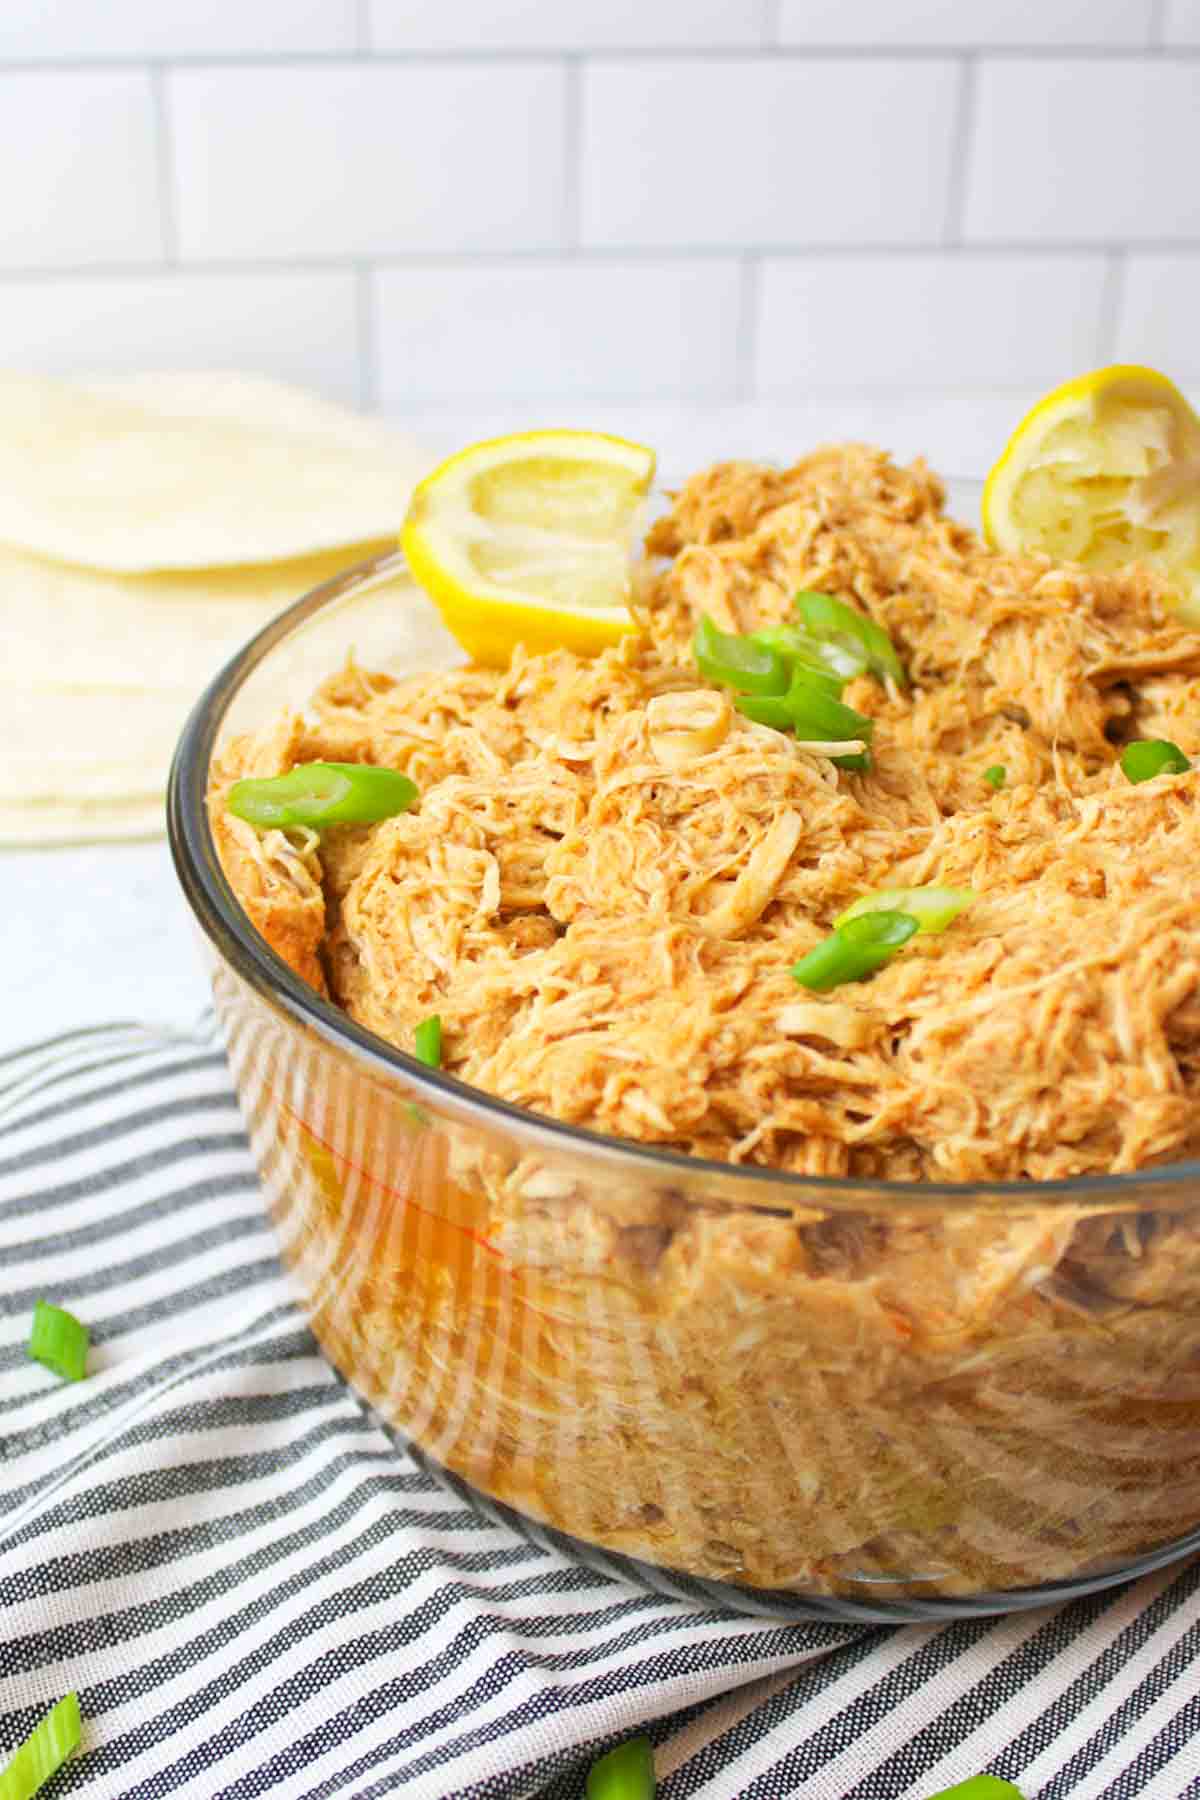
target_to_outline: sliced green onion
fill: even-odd
[[[983,780],[994,789],[999,790],[1003,788],[1006,782],[1007,774],[1005,765],[990,765],[983,773]]]
[[[1120,756],[1120,766],[1131,783],[1141,783],[1163,773],[1183,773],[1193,766],[1178,746],[1168,740],[1136,740],[1126,745]]]
[[[802,739],[820,741],[871,740],[875,721],[832,696],[823,680],[810,678],[806,671],[795,668],[786,695],[735,699],[735,707],[752,720],[782,730],[792,730]]]
[[[0,1800],[31,1800],[51,1778],[78,1747],[81,1737],[81,1724],[77,1692],[72,1691],[56,1704],[38,1723],[0,1774]]]
[[[784,732],[792,729],[794,721],[786,696],[739,696],[734,699],[734,708],[753,721]]]
[[[593,1764],[587,1776],[586,1789],[587,1800],[654,1800],[656,1785],[651,1744],[645,1736],[638,1736],[618,1746]]]
[[[86,1375],[86,1362],[89,1345],[89,1329],[70,1312],[39,1299],[35,1306],[32,1329],[27,1348],[29,1357],[39,1362],[68,1381],[79,1381]]]
[[[786,660],[769,646],[755,642],[752,637],[722,632],[707,615],[703,615],[697,625],[693,637],[693,655],[699,669],[706,679],[753,695],[782,695],[788,688],[789,672]]]
[[[816,946],[791,969],[794,980],[811,991],[826,992],[844,983],[862,979],[877,971],[918,931],[918,922],[912,915],[895,911],[872,911],[849,920]]]
[[[735,707],[751,720],[811,742],[871,741],[875,721],[840,701],[844,680],[868,667],[866,654],[853,638],[850,649],[791,624],[772,626],[748,635],[723,634],[707,616],[702,616],[693,635],[693,654],[704,677],[735,689]],[[862,750],[834,760],[840,767],[862,769],[870,767],[870,756]]]
[[[872,755],[868,749],[861,752],[849,754],[845,756],[836,756],[831,759],[835,766],[844,770],[859,772],[869,771],[872,766]]]
[[[414,1054],[421,1061],[432,1068],[440,1068],[442,1063],[442,1022],[439,1015],[431,1015],[419,1023],[416,1028],[414,1042]]]
[[[918,931],[924,934],[942,933],[976,897],[974,889],[928,886],[915,888],[890,890],[884,889],[863,895],[835,919],[835,928],[840,928],[849,920],[869,914],[888,911],[902,914],[916,919]]]
[[[887,633],[873,621],[833,596],[806,590],[795,595],[794,610],[804,629],[811,637],[838,648],[849,658],[862,658],[864,667],[881,678],[890,677],[899,685],[906,685],[907,678],[896,649]]]
[[[839,695],[846,682],[868,671],[867,655],[860,649],[849,650],[842,642],[818,638],[797,625],[784,623],[759,629],[750,634],[754,641],[774,650],[792,665],[799,664],[810,674],[820,675],[826,679],[835,695]]]
[[[226,803],[233,814],[260,829],[299,827],[323,828],[334,824],[371,824],[409,810],[418,796],[414,782],[398,771],[361,764],[317,761],[299,766],[279,777],[242,779],[231,786]]]
[[[929,1800],[1022,1800],[1020,1790],[1009,1781],[987,1774],[982,1774],[971,1777],[949,1789],[941,1790]]]

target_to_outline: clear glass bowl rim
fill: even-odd
[[[777,1210],[782,1198],[798,1206],[849,1202],[857,1212],[869,1204],[889,1210],[961,1202],[975,1210],[990,1203],[1019,1201],[1022,1206],[1078,1206],[1082,1200],[1132,1208],[1153,1203],[1152,1189],[1196,1183],[1200,1198],[1200,1161],[1177,1162],[1130,1173],[1078,1176],[1042,1182],[921,1183],[846,1177],[796,1175],[768,1167],[714,1161],[606,1135],[521,1108],[426,1065],[361,1026],[301,980],[256,931],[224,877],[209,826],[205,798],[210,760],[227,710],[247,679],[278,645],[327,606],[406,568],[397,548],[356,564],[302,596],[257,633],[218,673],[194,706],[178,742],[167,785],[168,841],[178,879],[203,934],[218,953],[262,998],[367,1070],[389,1078],[397,1076],[456,1115],[539,1139],[547,1149],[615,1160],[667,1182],[707,1175],[718,1177],[726,1194],[743,1191],[746,1208]],[[960,490],[978,483],[952,482]]]

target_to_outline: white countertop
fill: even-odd
[[[5,999],[0,1018],[0,1053],[84,1025],[126,1020],[177,1027],[191,1025],[208,1002],[208,991],[196,934],[175,877],[165,841],[0,852],[5,900]]]
[[[1,850],[6,947],[5,1002],[0,1013],[0,1052],[80,1026],[121,1019],[186,1028],[207,1004],[208,990],[195,931],[175,878],[165,841],[41,850]],[[748,455],[785,459],[818,442],[840,437],[876,441],[903,459],[922,452],[946,474],[969,475],[984,471],[1032,395],[986,390],[960,391],[817,393],[789,408],[671,409],[590,408],[587,423],[657,445],[661,470],[669,477],[721,456]],[[436,452],[530,422],[516,408],[407,420],[404,426]],[[537,423],[579,414],[578,401],[565,408],[539,404]]]

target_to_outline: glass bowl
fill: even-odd
[[[282,1252],[320,1344],[361,1395],[481,1507],[645,1587],[751,1613],[864,1620],[930,1619],[1024,1608],[1109,1585],[1200,1547],[1200,1166],[1179,1164],[1124,1177],[968,1187],[801,1177],[704,1161],[594,1134],[521,1110],[430,1069],[366,1031],[297,978],[251,926],[221,872],[203,805],[211,756],[227,738],[304,699],[353,647],[361,663],[400,673],[462,661],[395,553],[361,565],[307,595],[259,634],[212,683],[184,729],[171,776],[167,814],[174,864],[205,944],[231,1067]],[[1047,1262],[1011,1283],[974,1284],[981,1241],[993,1270],[1031,1233],[1045,1235]]]

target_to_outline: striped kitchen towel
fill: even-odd
[[[210,1029],[172,1038],[127,1024],[82,1032],[0,1059],[0,1763],[55,1698],[79,1690],[84,1744],[52,1791],[111,1799],[364,1800],[582,1796],[587,1763],[621,1736],[649,1730],[663,1798],[804,1795],[806,1800],[919,1798],[983,1768],[1011,1778],[1030,1800],[1174,1800],[1200,1791],[1200,1565],[1196,1560],[1075,1604],[999,1620],[893,1627],[752,1620],[644,1591],[483,1509],[386,1430],[326,1364],[293,1305],[275,1254],[222,1053]],[[95,1347],[87,1382],[67,1386],[24,1356],[30,1316],[39,1296],[64,1304],[91,1325]]]

